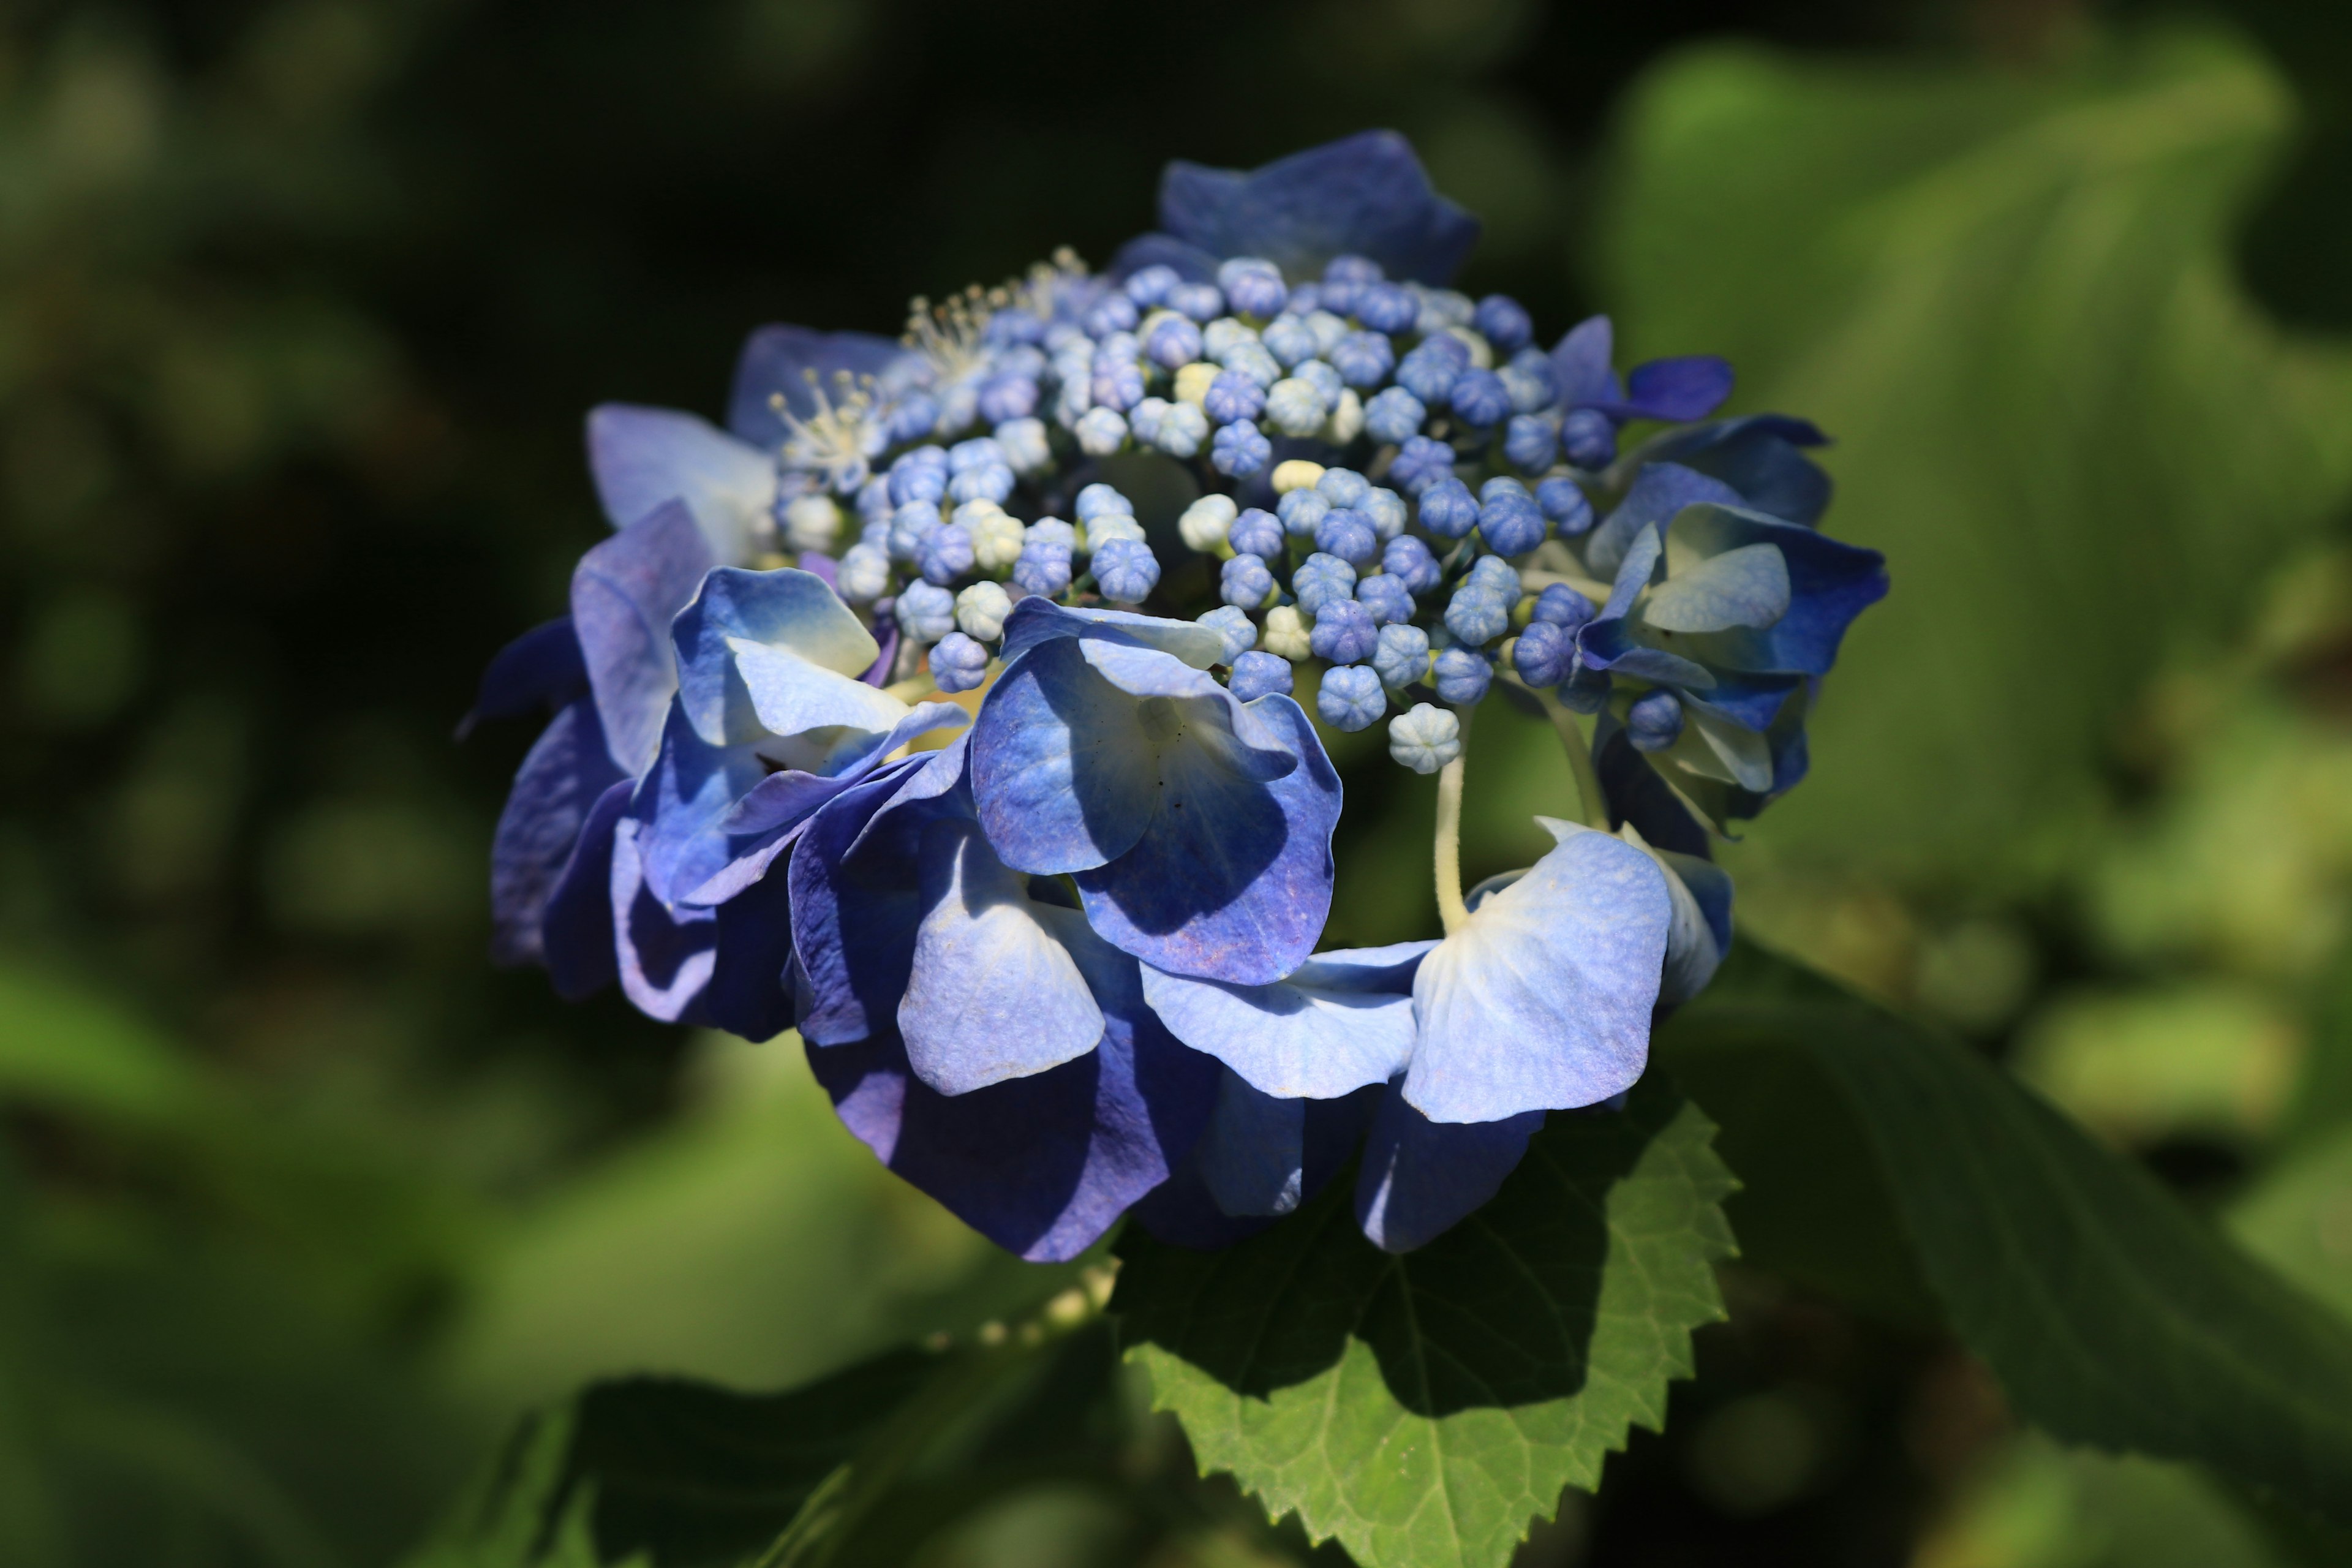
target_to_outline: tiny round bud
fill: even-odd
[[[1313,654],[1335,665],[1354,665],[1370,658],[1377,645],[1378,630],[1368,609],[1351,599],[1328,600],[1318,612],[1308,637]]]
[[[934,683],[942,693],[954,694],[977,689],[983,684],[990,654],[982,644],[961,631],[950,632],[932,647],[929,656],[929,667]]]
[[[1674,744],[1683,731],[1685,714],[1681,704],[1673,692],[1655,689],[1632,702],[1625,721],[1629,742],[1638,750],[1647,752],[1664,750]]]
[[[1533,612],[1533,621],[1557,626],[1571,636],[1589,622],[1596,612],[1592,601],[1578,590],[1563,583],[1554,583],[1545,587],[1538,597]]]
[[[1461,756],[1460,721],[1453,711],[1432,704],[1420,703],[1390,722],[1390,753],[1394,762],[1423,774],[1434,773]]]
[[[803,495],[793,500],[785,506],[782,516],[784,542],[792,551],[830,552],[837,542],[844,524],[841,509],[834,500],[824,495]]]
[[[1187,548],[1205,553],[1213,552],[1227,542],[1232,525],[1237,516],[1237,508],[1230,496],[1212,491],[1193,501],[1179,518],[1179,533]]]
[[[1473,706],[1484,699],[1492,679],[1492,667],[1485,656],[1473,648],[1458,646],[1439,652],[1433,663],[1434,684],[1441,700],[1457,707]]]
[[[1413,597],[1406,584],[1397,576],[1383,574],[1360,579],[1355,585],[1355,598],[1369,613],[1376,625],[1383,626],[1410,620],[1416,609]]]
[[[1094,551],[1090,565],[1097,586],[1107,599],[1118,604],[1137,604],[1147,598],[1159,581],[1160,568],[1149,546],[1139,539],[1118,538],[1100,542]]]
[[[1580,469],[1592,470],[1605,468],[1616,456],[1616,428],[1607,416],[1594,409],[1577,408],[1564,416],[1560,433],[1563,450],[1569,463]]]
[[[1402,624],[1392,624],[1381,627],[1371,664],[1384,685],[1398,690],[1428,679],[1431,667],[1431,652],[1428,633],[1417,626]]]
[[[1216,631],[1223,640],[1223,661],[1231,665],[1235,658],[1254,647],[1257,638],[1257,628],[1243,609],[1227,604],[1196,617],[1197,623]]]
[[[1238,479],[1262,472],[1272,460],[1272,445],[1251,420],[1237,420],[1219,429],[1213,439],[1212,465],[1219,471]]]
[[[992,643],[1001,639],[1004,620],[1012,611],[1013,602],[1003,586],[992,581],[982,581],[964,587],[957,595],[955,614],[957,627],[967,637],[979,642]]]
[[[1272,486],[1277,495],[1286,495],[1295,490],[1310,489],[1318,483],[1325,471],[1321,465],[1303,459],[1290,459],[1276,467],[1272,478]]]
[[[1240,701],[1251,701],[1264,696],[1276,694],[1286,695],[1293,689],[1294,679],[1291,664],[1270,652],[1243,652],[1233,661],[1228,687],[1233,696]]]
[[[1593,510],[1582,489],[1572,479],[1563,476],[1545,479],[1537,486],[1535,494],[1539,509],[1557,524],[1559,534],[1564,537],[1575,537],[1590,530],[1594,521]]]
[[[1253,553],[1267,561],[1282,555],[1286,547],[1286,533],[1280,521],[1275,514],[1257,508],[1250,508],[1241,512],[1230,527],[1229,542],[1234,550]]]
[[[1326,669],[1317,694],[1317,710],[1324,721],[1343,731],[1353,732],[1369,727],[1385,713],[1387,697],[1375,672],[1360,664]]]
[[[1244,552],[1236,554],[1224,562],[1221,570],[1220,595],[1227,605],[1247,609],[1261,606],[1276,590],[1275,579],[1265,562],[1256,555]]]
[[[1443,539],[1456,540],[1465,537],[1477,523],[1481,510],[1466,486],[1458,479],[1448,478],[1437,480],[1423,489],[1418,500],[1421,524],[1430,533]]]
[[[904,635],[919,643],[934,643],[954,630],[955,598],[947,589],[924,580],[909,584],[898,596],[894,612]]]
[[[1319,616],[1330,603],[1350,599],[1358,574],[1347,561],[1333,555],[1318,552],[1309,555],[1294,573],[1292,588],[1300,607],[1308,616]]]
[[[1555,686],[1564,677],[1575,653],[1571,637],[1559,626],[1545,621],[1534,621],[1510,643],[1512,665],[1520,678],[1532,688]]]
[[[1296,606],[1281,605],[1268,610],[1261,640],[1267,653],[1296,661],[1308,657],[1311,651],[1308,619]]]

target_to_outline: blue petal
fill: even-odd
[[[1613,326],[1606,314],[1590,317],[1565,334],[1550,353],[1563,407],[1596,406],[1616,403],[1623,393],[1613,370]]]
[[[943,798],[957,790],[964,763],[964,740],[938,752],[887,765],[844,792],[814,815],[793,847],[788,869],[794,949],[810,992],[800,1029],[813,1045],[833,1046],[893,1031],[896,1010],[907,986],[916,932],[923,913],[916,853],[923,828],[930,818],[958,807]]]
[[[1139,703],[1095,672],[1074,637],[1039,645],[1010,666],[989,691],[971,736],[971,772],[981,819],[999,854],[1009,864],[1034,874],[1059,874],[1098,866],[1133,847],[1152,820],[1159,789],[1157,757],[1139,724]]]
[[[572,857],[582,828],[600,796],[622,777],[611,760],[593,703],[579,700],[560,710],[526,756],[498,823],[491,854],[492,956],[494,963],[511,965],[542,961],[541,920],[548,902]]]
[[[1660,1004],[1674,1006],[1696,996],[1705,987],[1728,951],[1732,937],[1733,882],[1727,873],[1706,858],[1671,851],[1655,852],[1669,874],[1669,891],[1675,908],[1664,965]]]
[[[589,694],[588,675],[578,639],[569,615],[543,624],[514,639],[494,656],[481,677],[475,703],[457,726],[457,738],[463,740],[478,721],[520,716],[542,705],[553,710]]]
[[[793,1025],[793,1005],[785,976],[792,956],[787,880],[780,874],[756,883],[718,909],[716,961],[698,1009],[701,1022],[756,1042],[767,1040]]]
[[[1642,446],[1636,458],[1668,459],[1724,480],[1738,492],[1744,504],[1778,518],[1807,526],[1816,522],[1829,504],[1832,486],[1827,475],[1797,448],[1823,446],[1827,438],[1810,422],[1784,416],[1759,415],[1718,421],[1665,434]]]
[[[1626,621],[1614,617],[1592,621],[1577,635],[1580,652],[1585,667],[1702,691],[1716,686],[1716,677],[1704,666],[1634,641]]]
[[[1405,1068],[1416,1038],[1411,992],[1418,960],[1437,944],[1425,941],[1377,949],[1337,951],[1315,955],[1282,982],[1247,986],[1169,974],[1146,967],[1142,977],[1148,1001],[1168,1027],[1188,1046],[1215,1057],[1260,1090],[1279,1096],[1332,1099],[1370,1084],[1385,1083]]]
[[[1436,1122],[1492,1121],[1530,1110],[1590,1105],[1629,1087],[1643,1072],[1672,910],[1664,875],[1651,858],[1603,832],[1576,829],[1517,882],[1486,900],[1466,922],[1423,958],[1413,986],[1420,1037],[1402,1091],[1416,1109]]]
[[[1619,419],[1645,418],[1678,422],[1703,419],[1730,395],[1735,375],[1728,363],[1716,356],[1688,356],[1653,361],[1636,367],[1629,374],[1623,398],[1589,404]]]
[[[832,724],[887,731],[906,707],[857,679],[874,664],[880,648],[867,627],[815,574],[788,569],[759,573],[724,565],[711,572],[671,627],[683,700],[698,732],[713,744],[743,743],[768,734],[789,736]]]
[[[1205,1132],[1192,1156],[1170,1178],[1134,1206],[1133,1216],[1161,1241],[1198,1249],[1219,1249],[1256,1233],[1273,1223],[1273,1215],[1229,1215],[1213,1196],[1206,1170],[1214,1134]],[[1390,1090],[1383,1085],[1368,1088],[1337,1100],[1299,1101],[1303,1108],[1302,1202],[1310,1202],[1354,1160],[1375,1107]],[[1221,1177],[1218,1185],[1231,1192],[1230,1182]],[[1226,1072],[1220,1085],[1237,1081]],[[1219,1144],[1215,1152],[1220,1158],[1227,1146]]]
[[[971,818],[946,817],[929,823],[916,851],[924,913],[917,931],[908,984],[896,1015],[910,1066],[923,1081],[944,1095],[961,1095],[1008,1079],[1034,1075],[1094,1050],[1104,1031],[1105,1020],[1081,973],[1070,947],[1095,939],[1076,911],[1034,902],[1027,896],[1027,878],[1003,867]]]
[[[1310,954],[1328,917],[1335,868],[1329,844],[1342,807],[1342,786],[1302,709],[1288,696],[1271,695],[1240,705],[1218,688],[1224,709],[1202,700],[1184,742],[1159,750],[1155,816],[1131,848],[1105,866],[1078,870],[1076,879],[1091,925],[1111,943],[1162,970],[1251,984],[1267,984],[1286,975]],[[1269,754],[1242,743],[1215,721],[1230,709],[1238,729],[1286,740],[1292,770],[1270,781],[1246,764]]]
[[[1543,1124],[1546,1112],[1538,1110],[1494,1121],[1459,1124],[1432,1122],[1392,1088],[1375,1114],[1358,1178],[1355,1206],[1358,1221],[1367,1237],[1386,1251],[1403,1254],[1436,1237],[1491,1199],[1524,1156],[1529,1140]]]
[[[1168,234],[1220,258],[1252,256],[1272,260],[1295,279],[1318,275],[1324,263],[1339,254],[1357,254],[1377,260],[1391,277],[1441,285],[1450,280],[1477,239],[1478,221],[1434,193],[1408,141],[1393,132],[1374,131],[1311,149],[1244,174],[1174,161],[1164,173],[1160,195],[1160,227]]]
[[[1002,1247],[1033,1262],[1064,1261],[1087,1250],[1132,1203],[1166,1180],[1196,1142],[1213,1106],[1218,1069],[1212,1060],[1181,1047],[1144,1012],[1131,1017],[1114,1012],[1098,1049],[1047,1071],[952,1097],[939,1094],[913,1074],[896,1035],[807,1052],[814,1072],[834,1099],[843,1122],[890,1168]]]
[[[1200,623],[1113,610],[1066,607],[1034,595],[1021,601],[1007,618],[1001,657],[1007,665],[1032,647],[1052,639],[1093,634],[1169,654],[1196,669],[1205,670],[1225,660],[1223,634]]]
[[[563,1001],[581,1001],[618,977],[611,890],[614,842],[617,826],[626,812],[634,784],[625,780],[611,785],[594,803],[583,825],[570,858],[545,906],[541,921],[541,943],[553,990]]]
[[[623,991],[639,1010],[664,1023],[688,1022],[715,969],[718,937],[717,916],[711,910],[666,908],[646,885],[636,843],[638,823],[625,817],[615,826],[612,847],[610,892],[619,977]]]
[[[672,619],[692,598],[713,562],[708,544],[683,506],[674,502],[659,507],[587,552],[574,571],[571,590],[572,621],[613,761],[633,777],[651,765],[677,680],[668,629]]]
[[[688,509],[718,563],[740,563],[751,559],[753,538],[770,526],[776,495],[776,469],[772,458],[690,414],[658,408],[607,403],[590,411],[587,432],[590,463],[604,510],[615,528],[626,527],[668,501],[678,500]]]
[[[1685,706],[1706,711],[1741,726],[1760,731],[1767,730],[1786,707],[1791,693],[1806,683],[1802,675],[1745,675],[1727,679],[1718,671],[1716,685],[1700,697],[1685,691],[1683,697]]]
[[[1236,1216],[1271,1216],[1293,1212],[1303,1200],[1305,1185],[1305,1112],[1307,1101],[1265,1094],[1229,1069],[1221,1075],[1216,1108],[1195,1152],[1195,1162],[1213,1201],[1223,1213]]]
[[[1612,810],[1612,826],[1630,822],[1654,847],[1702,857],[1710,846],[1706,826],[1693,812],[1691,805],[1660,776],[1644,754],[1632,746],[1623,727],[1605,709],[1597,720],[1593,742],[1593,765]]]
[[[792,769],[770,774],[752,786],[718,820],[717,828],[729,836],[729,861],[708,880],[682,896],[685,902],[701,905],[721,905],[764,875],[772,863],[790,848],[800,826],[819,808],[882,765],[890,753],[915,736],[948,725],[966,724],[970,716],[950,703],[925,703],[918,705],[887,735],[834,776]]]
[[[639,826],[635,840],[648,892],[665,906],[677,906],[726,867],[733,857],[730,838],[721,825],[737,801],[767,776],[767,766],[750,746],[711,746],[699,737],[674,702],[656,762],[638,783],[630,815]]]
[[[1690,505],[1705,502],[1742,505],[1738,493],[1723,481],[1673,462],[1648,462],[1637,469],[1623,499],[1593,532],[1586,555],[1596,576],[1613,577],[1630,546],[1643,530],[1654,523],[1663,524]]]
[[[805,418],[815,411],[809,371],[830,395],[837,373],[846,371],[854,376],[880,376],[908,353],[895,340],[860,332],[824,332],[793,325],[775,324],[757,329],[747,339],[737,365],[729,408],[729,426],[736,436],[768,453],[781,448],[788,431],[772,400],[780,396],[793,415]]]

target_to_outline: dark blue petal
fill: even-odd
[[[913,1075],[896,1034],[808,1051],[813,1071],[833,1098],[844,1123],[891,1169],[998,1244],[1033,1262],[1063,1261],[1085,1252],[1132,1203],[1165,1181],[1195,1144],[1213,1103],[1218,1069],[1213,1060],[1184,1049],[1140,1011],[1131,1019],[1114,1016],[1098,1049],[1045,1072],[952,1097],[941,1095]]]
[[[638,824],[625,817],[615,825],[612,847],[610,894],[619,977],[623,991],[639,1010],[662,1022],[700,1022],[696,1007],[714,971],[719,933],[715,910],[666,908],[646,884],[636,843]]]
[[[1689,505],[1704,502],[1743,505],[1738,493],[1721,480],[1673,462],[1649,462],[1637,469],[1623,499],[1593,533],[1588,546],[1588,559],[1596,575],[1612,577],[1639,531],[1653,523],[1664,523]]]
[[[1628,625],[1622,618],[1610,617],[1591,622],[1578,636],[1580,652],[1584,667],[1700,691],[1713,689],[1717,678],[1703,665],[1634,641]]]
[[[1165,652],[1198,670],[1224,662],[1223,635],[1194,621],[1179,620],[1123,611],[1061,606],[1044,597],[1033,595],[1021,601],[1007,618],[1001,657],[1007,665],[1031,648],[1052,640],[1089,635]]]
[[[1790,521],[1811,526],[1820,519],[1831,498],[1832,483],[1828,476],[1798,449],[1824,445],[1827,438],[1810,422],[1784,416],[1760,415],[1719,421],[1667,433],[1643,445],[1637,456],[1643,459],[1670,460],[1720,479],[1738,492],[1744,505]]]
[[[634,785],[626,780],[613,784],[596,800],[582,827],[571,857],[546,904],[541,926],[543,956],[555,994],[566,1001],[583,1000],[618,977],[611,889],[614,841],[617,826],[625,814]]]
[[[1133,1208],[1134,1217],[1157,1237],[1173,1245],[1206,1250],[1223,1248],[1274,1224],[1274,1215],[1231,1215],[1213,1198],[1204,1157],[1213,1158],[1211,1135],[1205,1132],[1191,1158]],[[1336,1100],[1304,1100],[1302,1203],[1310,1202],[1355,1158],[1374,1110],[1388,1089],[1377,1084]]]
[[[457,726],[457,738],[463,740],[478,721],[520,716],[541,706],[555,710],[589,694],[588,674],[570,616],[545,623],[514,639],[495,655],[482,675],[474,705]]]
[[[887,765],[837,796],[812,817],[793,849],[788,869],[794,946],[810,994],[800,1028],[814,1045],[833,1046],[894,1030],[897,1007],[905,992],[922,910],[917,850],[925,823],[944,811],[969,808],[945,800],[962,776],[964,740],[939,752]]]
[[[678,905],[726,867],[733,857],[730,837],[721,825],[737,801],[769,775],[767,766],[750,746],[711,746],[697,734],[679,704],[673,704],[656,761],[638,784],[630,816],[640,826],[634,837],[648,892],[666,906]]]
[[[1343,804],[1341,784],[1303,710],[1289,697],[1271,694],[1245,706],[1286,742],[1297,765],[1286,775],[1267,781],[1251,778],[1203,746],[1180,746],[1161,754],[1156,815],[1130,850],[1099,868],[1078,870],[1076,878],[1089,921],[1110,942],[1161,970],[1250,984],[1265,984],[1286,976],[1310,954],[1328,917],[1335,870],[1329,844]]]
[[[1730,395],[1734,378],[1730,363],[1716,356],[1688,356],[1651,361],[1630,372],[1622,399],[1595,399],[1582,403],[1621,420],[1642,418],[1682,422],[1705,418]]]
[[[781,872],[761,880],[717,909],[717,957],[699,1006],[703,1022],[752,1041],[765,1041],[793,1025],[793,1005],[786,976],[792,952],[787,880]]]
[[[704,575],[715,563],[709,546],[683,504],[666,503],[586,552],[572,575],[571,596],[573,625],[613,761],[633,777],[652,764],[664,722],[677,684],[669,631],[671,619],[693,598]]]
[[[1355,1207],[1359,1223],[1369,1240],[1391,1253],[1407,1252],[1438,1237],[1492,1198],[1523,1157],[1531,1136],[1542,1126],[1546,1112],[1538,1110],[1492,1121],[1444,1124],[1429,1121],[1392,1086],[1385,1094],[1373,1119],[1357,1183]]]
[[[1435,194],[1408,141],[1394,132],[1374,130],[1295,154],[1252,172],[1219,170],[1182,162],[1169,164],[1159,195],[1161,230],[1217,258],[1249,256],[1270,259],[1294,279],[1318,276],[1325,262],[1343,253],[1364,256],[1381,264],[1390,276],[1439,285],[1448,282],[1477,240],[1478,220]]]
[[[591,466],[605,513],[615,528],[626,527],[672,500],[685,504],[708,542],[715,561],[732,563],[749,561],[753,538],[770,524],[777,492],[774,459],[690,414],[667,409],[607,403],[590,411],[586,436]]]
[[[548,901],[572,857],[582,827],[601,795],[622,777],[609,756],[593,703],[580,700],[561,710],[527,754],[497,826],[491,854],[492,959],[507,965],[542,962],[541,921]]]
[[[729,426],[738,437],[772,454],[782,445],[788,431],[772,399],[780,395],[793,415],[804,418],[816,410],[808,373],[813,371],[830,395],[837,374],[845,371],[855,376],[881,375],[908,352],[895,340],[860,332],[824,332],[793,325],[774,324],[757,329],[748,337],[738,363],[729,409]]]
[[[1643,752],[1633,747],[1624,729],[1604,710],[1597,721],[1593,744],[1594,765],[1611,808],[1612,828],[1630,822],[1646,841],[1658,848],[1703,857],[1710,847],[1706,826],[1658,773]]]

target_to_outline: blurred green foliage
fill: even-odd
[[[521,731],[447,740],[487,653],[558,606],[571,560],[600,533],[577,447],[583,408],[608,396],[715,410],[740,333],[766,319],[887,328],[910,294],[1003,275],[1062,240],[1098,259],[1143,222],[1165,157],[1245,163],[1372,122],[1399,125],[1489,228],[1471,285],[1514,290],[1554,327],[1605,304],[1636,352],[1731,353],[1746,406],[1808,414],[1837,436],[1835,531],[1889,552],[1896,594],[1863,622],[1819,711],[1815,777],[1731,852],[1752,929],[1992,1050],[2105,1140],[2138,1154],[2316,1298],[2352,1313],[2352,560],[2343,532],[2352,466],[2352,26],[2331,8],[2248,0],[2229,32],[2137,6],[1791,0],[1606,9],[1512,0],[1212,0],[1177,26],[1064,0],[978,8],[907,0],[689,0],[660,7],[455,0],[32,1],[0,18],[0,1563],[68,1568],[389,1563],[523,1408],[604,1373],[673,1371],[758,1389],[813,1377],[907,1336],[1015,1314],[1064,1283],[998,1258],[841,1134],[790,1050],[686,1037],[484,965],[481,864]],[[1830,1309],[1750,1267],[1727,1275],[1733,1323],[1699,1336],[1699,1376],[1523,1560],[2011,1565],[2328,1561],[2199,1472],[2015,1440],[1997,1402],[1916,1331]],[[923,1550],[925,1563],[1276,1563],[1305,1552],[1191,1470],[1171,1429],[1129,1410],[1111,1479],[1016,1487]],[[1371,754],[1351,763],[1336,942],[1428,930],[1426,790]],[[1475,738],[1469,871],[1523,864],[1568,781],[1545,730],[1497,717]]]

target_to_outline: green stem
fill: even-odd
[[[1591,745],[1576,718],[1549,689],[1534,692],[1560,739],[1578,789],[1581,821],[1587,826],[1607,832],[1610,827],[1607,803],[1593,764]]]
[[[1465,707],[1455,710],[1460,725],[1461,752],[1453,761],[1443,765],[1438,775],[1438,794],[1433,853],[1435,894],[1444,931],[1449,936],[1460,930],[1469,918],[1462,886],[1459,849],[1462,799],[1473,710]]]

